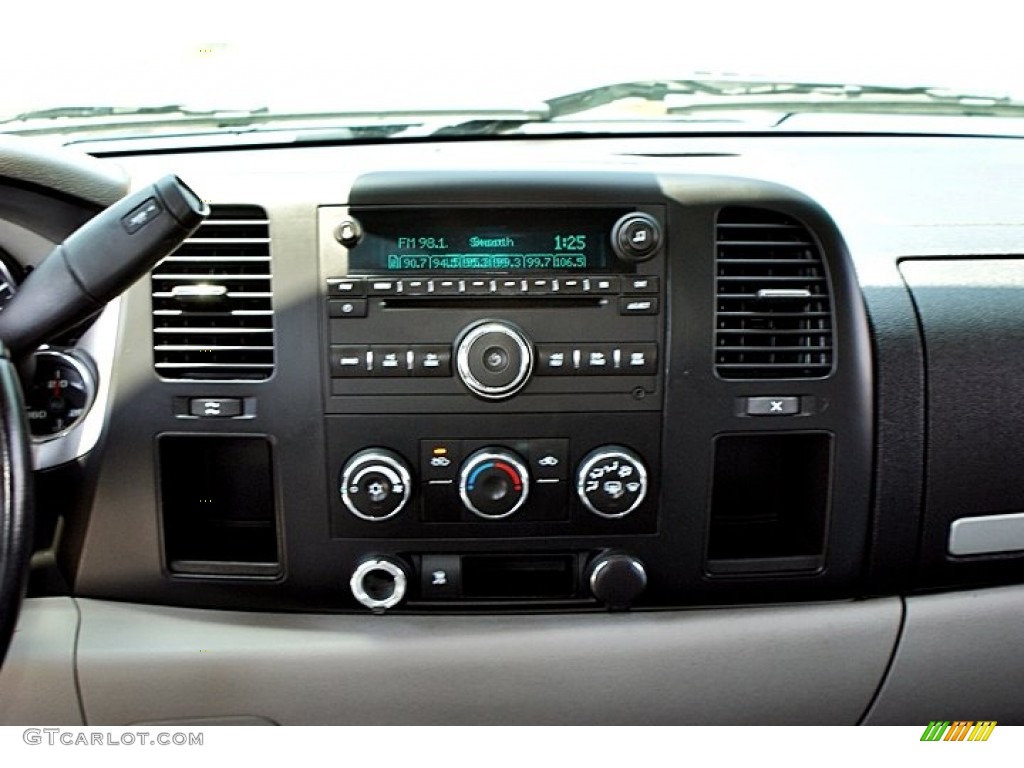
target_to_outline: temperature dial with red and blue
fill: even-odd
[[[485,519],[499,519],[511,516],[525,504],[529,493],[529,475],[524,461],[515,453],[506,449],[488,447],[475,452],[465,460],[460,471],[459,491],[462,502],[469,511]]]

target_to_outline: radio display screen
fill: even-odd
[[[362,238],[348,253],[350,274],[442,273],[541,273],[556,272],[599,273],[632,271],[632,265],[617,258],[611,247],[611,231],[617,220],[634,208],[504,209],[412,208],[408,209],[354,208],[349,212],[362,228]]]

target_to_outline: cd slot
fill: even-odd
[[[391,297],[380,301],[381,308],[390,310],[411,309],[464,309],[469,308],[492,309],[508,308],[525,309],[574,308],[600,308],[608,303],[608,297],[554,297],[532,298],[511,296],[499,297],[462,297],[444,298],[422,297]]]

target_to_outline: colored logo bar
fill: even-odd
[[[997,724],[997,721],[930,721],[920,739],[922,741],[987,741]]]

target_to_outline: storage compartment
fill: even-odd
[[[261,436],[189,436],[167,435],[159,439],[162,512],[166,563],[171,573],[252,576],[274,576],[280,572],[272,471],[272,452],[269,440]]]
[[[832,440],[830,435],[823,433],[790,433],[784,434],[734,435],[719,437],[716,442],[707,554],[707,568],[710,573],[733,573],[820,569],[824,562],[824,545],[829,510]]]
[[[1021,320],[1024,303],[1024,258],[987,259],[966,258],[902,262],[901,271],[911,290],[919,318],[925,350],[927,397],[926,468],[917,583],[925,587],[1018,582],[1024,572],[1024,555],[1017,529],[1018,516],[1024,509],[1024,473],[1020,470],[1024,447],[1024,324]]]
[[[491,599],[542,598],[555,599],[575,597],[577,587],[577,558],[573,555],[476,555],[461,557],[462,596],[466,598]]]

